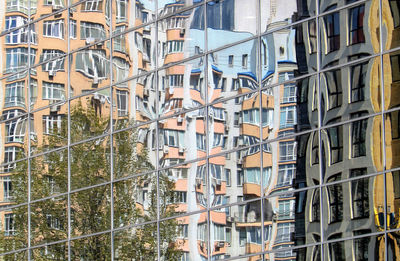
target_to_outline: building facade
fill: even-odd
[[[270,260],[400,260],[400,94],[399,1],[392,0],[106,0],[3,0],[0,10],[0,168],[0,259],[11,260]]]

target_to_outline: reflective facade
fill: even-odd
[[[400,13],[400,0],[221,0],[217,1],[185,0],[4,0],[0,7],[0,163],[0,260],[251,260],[400,260]]]

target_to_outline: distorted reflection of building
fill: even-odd
[[[0,15],[3,19],[1,40],[2,58],[0,107],[2,117],[0,157],[2,161],[0,196],[2,211],[0,217],[5,236],[12,240],[17,228],[11,206],[37,199],[29,197],[25,202],[15,202],[12,195],[18,190],[12,181],[17,159],[47,157],[47,150],[67,149],[70,165],[73,147],[99,137],[73,137],[69,128],[60,144],[50,144],[52,136],[60,136],[64,125],[73,126],[82,119],[70,116],[75,107],[91,108],[97,117],[110,119],[100,136],[115,139],[103,154],[110,155],[111,184],[122,175],[113,168],[118,149],[115,136],[130,131],[135,132],[135,149],[146,152],[152,173],[147,180],[135,185],[135,198],[131,206],[139,213],[152,212],[152,195],[156,193],[159,213],[146,223],[156,223],[158,236],[148,243],[178,248],[180,260],[214,260],[244,256],[248,260],[383,260],[386,253],[390,260],[400,259],[399,238],[399,170],[382,173],[399,167],[400,138],[399,89],[399,50],[381,56],[379,52],[399,47],[399,1],[383,0],[380,24],[380,1],[330,0],[248,0],[194,1],[174,0],[89,0],[67,6],[67,1],[22,1],[4,0]],[[162,223],[176,220],[172,241],[161,237]],[[161,189],[162,177],[173,183],[171,196]],[[62,227],[50,215],[48,224],[53,229]],[[164,201],[173,213],[159,211]],[[69,194],[74,187],[48,195]],[[139,170],[118,181],[142,175]],[[122,250],[117,249],[114,258],[122,261]],[[160,260],[169,259],[159,250]],[[53,179],[51,192],[58,185]],[[99,184],[80,184],[80,188]],[[74,175],[70,171],[70,184]]]

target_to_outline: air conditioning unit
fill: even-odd
[[[177,121],[178,123],[182,123],[183,121],[183,117],[182,116],[178,116]]]
[[[218,241],[217,246],[222,248],[223,247],[225,246],[225,242],[221,242],[223,241],[219,242]]]
[[[229,125],[225,125],[225,132],[228,132],[229,130]]]
[[[228,216],[227,219],[228,222],[234,222],[234,217],[230,216]]]
[[[47,73],[49,73],[49,76],[54,77],[56,73],[55,71],[51,70]]]
[[[217,185],[221,185],[222,181],[221,183],[221,179],[216,179],[216,183]]]
[[[56,112],[60,110],[61,106],[56,106],[58,105],[54,106],[51,106],[50,108],[50,112]]]
[[[185,148],[183,147],[179,147],[179,153],[183,153],[185,150]]]
[[[85,41],[87,45],[92,44],[94,43],[95,39],[91,37],[88,37],[88,39],[87,37]]]
[[[99,49],[100,48],[104,45],[104,41],[98,42],[97,41],[101,40],[99,39],[95,39],[95,42],[97,42],[96,45]]]
[[[145,96],[149,96],[149,90],[148,89],[144,89],[143,93]]]
[[[96,75],[93,79],[93,84],[98,84],[99,82],[99,80],[97,76]]]
[[[164,144],[163,151],[166,155],[169,151],[169,147],[165,145]]]
[[[182,38],[185,34],[185,29],[180,29],[180,35]]]

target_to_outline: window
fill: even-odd
[[[331,52],[339,49],[340,47],[340,29],[339,12],[335,12],[325,16],[324,19],[326,32],[327,42],[327,52]],[[326,11],[336,8],[336,6],[332,6],[332,7]]]
[[[7,7],[6,12],[15,12],[13,11],[21,12],[27,15],[28,15],[28,12],[29,0],[7,0],[6,7]],[[32,1],[31,0],[30,8],[32,13],[36,11],[36,4]]]
[[[184,135],[185,135],[184,131],[170,130],[166,130],[165,128],[164,133],[164,145],[170,146],[173,147],[183,146],[183,148],[185,144],[184,141]]]
[[[182,52],[183,50],[184,41],[182,40],[174,40],[172,41],[167,41],[167,47],[168,53],[175,53]]]
[[[61,20],[44,21],[43,24],[43,35],[46,37],[50,37],[55,38],[64,39],[64,20],[60,19]]]
[[[21,148],[13,146],[9,146],[11,147],[6,147],[4,153],[4,163],[7,163],[14,162],[17,158],[18,153],[22,150]],[[4,172],[9,172],[13,169],[15,168],[15,163],[13,164],[11,164],[4,166]]]
[[[126,52],[126,34],[121,34],[113,38],[114,48],[114,50],[117,51],[124,53]],[[124,26],[117,26],[115,32],[115,34],[118,34],[125,31],[126,27]]]
[[[244,179],[244,175],[242,170],[238,170],[237,173],[237,186],[242,186],[243,184]]]
[[[117,98],[117,102],[118,116],[126,116],[128,113],[128,91],[117,90],[116,92]]]
[[[81,11],[102,11],[103,7],[103,0],[88,0],[84,2],[83,2],[81,7]]]
[[[353,240],[353,243],[355,260],[360,261],[367,261],[369,260],[368,253],[369,245],[370,241],[370,237],[366,237],[362,238],[358,238]],[[368,230],[363,230],[361,231],[355,231],[353,232],[354,236],[362,235],[363,234],[370,233],[370,231]]]
[[[214,229],[214,240],[217,241],[225,241],[225,226],[223,225],[221,225],[213,223],[212,225]]]
[[[368,178],[363,178],[365,179],[360,179],[352,181],[351,184],[352,201],[353,209],[353,218],[360,218],[369,217],[369,189]],[[361,169],[354,169],[350,171],[350,177],[359,177],[366,174],[367,172],[365,168]]]
[[[260,168],[246,168],[245,170],[244,168],[244,173],[245,183],[260,184]]]
[[[12,185],[11,178],[8,176],[3,178],[3,190],[4,192],[3,197],[3,201],[7,202],[8,201],[12,200]]]
[[[400,139],[400,111],[394,111],[388,114],[391,127],[391,131],[392,137],[393,140],[398,139]]]
[[[280,128],[286,128],[295,127],[293,126],[297,123],[296,106],[288,106],[286,107],[281,107],[280,116]]]
[[[64,4],[64,0],[44,0],[44,5],[48,5],[52,6],[57,9],[59,9],[65,6]]]
[[[226,168],[225,169],[225,176],[226,186],[231,186],[231,170]]]
[[[287,141],[285,142],[280,142],[279,145],[279,160],[282,161],[289,161],[296,160],[296,142],[294,141]]]
[[[27,67],[29,62],[28,59],[28,55],[30,59],[31,66],[32,65],[33,65],[35,60],[36,54],[36,50],[31,48],[30,51],[30,56],[28,50],[29,49],[24,47],[20,47],[18,48],[7,48],[6,51],[6,73],[11,73],[16,72],[23,69]]]
[[[43,128],[44,134],[53,134],[60,133],[61,131],[62,123],[64,115],[44,115],[43,118]]]
[[[13,30],[13,31],[5,35],[5,43],[8,44],[15,44],[28,43],[37,44],[37,35],[34,24],[28,25],[30,26],[25,26],[28,23],[28,19],[21,16],[8,16],[7,18],[6,16],[5,27],[5,31]],[[19,29],[15,30],[12,29],[23,26],[24,26],[24,27],[23,27]],[[30,41],[29,42],[29,37],[30,37]]]
[[[340,126],[330,127],[328,130],[328,134],[330,145],[330,160],[331,164],[334,164],[338,162],[342,161],[343,155],[343,125],[338,125]],[[337,122],[341,119],[338,119],[333,121],[330,123]]]
[[[247,227],[247,241],[248,243],[257,244],[261,244],[262,240],[261,233],[261,228],[259,227]]]
[[[332,109],[338,107],[342,105],[342,97],[341,76],[341,71],[342,70],[338,69],[337,70],[329,71],[325,73],[326,81],[328,92],[329,109]]]
[[[330,217],[330,222],[334,222],[341,221],[343,217],[343,195],[342,184],[336,184],[334,185],[330,185],[326,188],[328,188],[329,203]],[[332,182],[340,180],[341,175],[340,174],[332,177],[328,179],[328,182]]]
[[[312,261],[320,261],[321,259],[321,246],[319,245],[315,246],[314,245],[312,256]],[[316,235],[312,235],[314,236],[314,240],[317,242],[321,241],[320,240],[320,237]]]
[[[61,219],[50,214],[46,214],[47,226],[51,229],[60,230],[64,229],[63,228],[62,220]]]
[[[279,167],[277,184],[276,186],[278,187],[283,186],[287,186],[292,184],[292,181],[294,177],[296,169],[294,164],[287,164],[285,165],[280,165]]]
[[[365,119],[357,121],[351,123],[351,131],[352,153],[352,158],[356,157],[365,156],[366,154],[366,148],[365,144],[366,140],[366,132],[368,121],[368,119]],[[365,114],[363,113],[358,113],[350,115],[352,118],[357,117],[363,116]]]
[[[5,123],[6,137],[6,141],[7,143],[12,142],[24,143],[24,138],[26,131],[27,125],[26,127],[27,119],[27,118],[28,117],[24,116],[19,118],[8,121]]]
[[[70,19],[69,28],[69,34],[70,38],[75,39],[77,38],[77,24],[76,20]]]
[[[206,148],[205,141],[205,135],[203,134],[196,133],[197,149],[199,150],[203,150],[203,152]]]
[[[247,69],[248,65],[248,56],[247,54],[243,54],[242,57],[242,67],[243,69]]]
[[[48,72],[64,71],[64,65],[65,57],[65,53],[59,50],[51,50],[45,49],[45,51],[44,49],[40,58],[40,62],[45,62],[49,60],[51,60],[52,61],[42,64],[42,70]],[[64,56],[63,57],[56,59],[55,58],[60,56]]]
[[[125,22],[127,18],[127,12],[128,0],[116,0],[116,22],[118,23]]]
[[[109,59],[107,59],[106,55],[104,50],[86,50],[80,51],[76,54],[76,70],[81,72],[87,76],[95,79],[99,79],[106,78],[109,72]]]
[[[349,40],[350,44],[354,44],[363,43],[365,42],[365,38],[363,30],[364,16],[364,5],[359,5],[349,10],[349,31],[350,29],[349,36]]]
[[[390,0],[389,2],[392,15],[394,24],[394,27],[397,28],[400,26],[400,15],[399,17],[400,11],[400,1],[398,0]]]
[[[340,241],[338,242],[330,243],[329,246],[329,254],[331,259],[329,260],[346,260],[345,253],[344,241]],[[328,240],[338,239],[342,238],[342,235],[340,234],[335,234],[329,237],[328,236]]]
[[[4,217],[4,235],[7,236],[11,236],[15,234],[15,226],[14,221],[15,215],[10,213],[11,214],[5,214]]]
[[[172,203],[186,203],[187,201],[187,192],[185,191],[175,191],[173,197]]]
[[[312,213],[311,218],[312,216],[312,222],[319,222],[320,220],[320,191],[319,189],[315,189],[313,194],[312,201]]]
[[[177,226],[178,230],[178,237],[181,238],[188,238],[188,224],[181,224]]]
[[[239,244],[241,247],[245,246],[247,239],[247,237],[246,228],[239,228]]]
[[[211,177],[217,180],[222,180],[223,166],[221,165],[213,164],[209,164],[209,170],[211,174]]]
[[[65,100],[65,93],[64,84],[48,82],[43,82],[42,91],[42,99],[44,100],[48,100],[56,102],[57,101]]]
[[[295,84],[293,83],[288,83],[284,85],[284,92],[283,94],[282,103],[291,103],[296,102],[296,94],[297,88]]]
[[[257,107],[253,109],[247,110],[242,111],[243,123],[254,124],[258,125],[260,122],[260,111]],[[273,111],[274,110],[262,108],[262,116],[263,126],[271,126],[272,128],[273,118]]]
[[[398,54],[396,55],[392,55],[390,56],[392,71],[392,81],[395,82],[400,81],[400,75],[399,70],[400,72],[400,55]]]
[[[120,82],[126,80],[129,76],[129,63],[127,63],[124,59],[117,57],[113,57],[113,64],[114,80],[115,82]],[[126,82],[122,82],[124,83],[118,83],[117,86],[118,87],[128,87],[128,83]]]
[[[310,53],[315,53],[317,50],[317,37],[316,22],[314,18],[313,20],[309,21],[308,24],[309,39],[310,49]]]
[[[98,40],[103,39],[106,37],[106,33],[103,25],[102,24],[86,22],[81,22],[80,33],[80,35],[81,39]]]
[[[291,241],[292,234],[294,231],[294,223],[278,223],[277,234],[276,239],[276,243],[282,242],[286,242]]]
[[[169,83],[169,87],[182,87],[183,85],[183,75],[181,74],[178,74],[174,75],[168,75]]]
[[[350,76],[351,82],[351,102],[363,101],[365,98],[365,85],[367,73],[368,62],[365,62],[351,67],[351,78]]]
[[[312,164],[314,165],[319,163],[319,136],[317,132],[316,131],[313,135],[312,148],[312,152],[311,150],[312,155],[311,156]]]
[[[5,107],[9,107],[18,106],[24,107],[25,105],[25,81],[19,81],[10,84],[6,84],[5,97]]]
[[[228,58],[228,63],[229,67],[233,67],[234,65],[234,55],[229,55]]]
[[[292,219],[294,219],[294,201],[292,200],[281,200],[280,202],[279,200],[278,215],[279,220]]]

